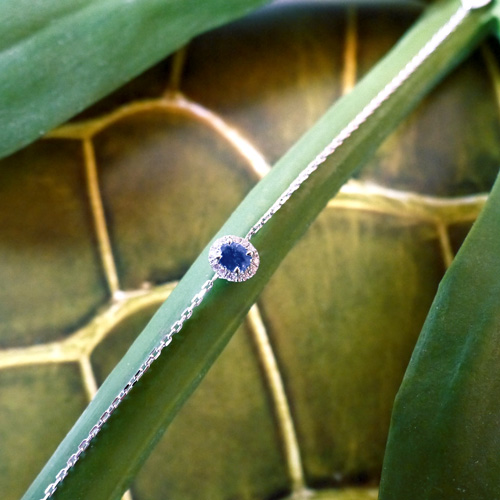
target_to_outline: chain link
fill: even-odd
[[[79,459],[81,455],[89,446],[92,440],[96,437],[112,414],[129,393],[133,387],[142,377],[150,367],[153,362],[160,356],[164,348],[168,346],[172,341],[175,334],[179,333],[183,326],[185,321],[191,317],[195,308],[199,306],[217,278],[214,276],[203,284],[199,293],[194,296],[190,304],[181,314],[179,320],[173,323],[169,331],[163,336],[158,345],[154,347],[145,360],[106,410],[102,414],[87,436],[79,444],[75,453],[70,456],[65,465],[57,474],[54,482],[49,485],[45,490],[43,500],[47,500],[52,497],[60,483],[65,479],[71,469]]]
[[[292,182],[279,198],[249,231],[245,238],[249,240],[258,233],[258,232],[290,198],[320,165],[342,145],[360,126],[366,122],[389,97],[393,95],[396,91],[457,27],[466,16],[470,9],[462,5],[405,66],[355,117],[307,166]]]
[[[458,26],[470,10],[478,7],[470,6],[477,4],[485,5],[491,0],[463,0],[463,4],[408,63],[365,107],[307,166],[294,180],[271,207],[247,233],[246,239],[250,240],[273,216],[291,197],[320,165],[331,155],[395,92]],[[45,496],[40,500],[47,500],[51,497],[85,450],[89,447],[92,440],[96,437],[115,410],[162,352],[172,341],[175,334],[179,333],[185,322],[192,316],[194,309],[200,305],[207,293],[212,287],[218,277],[214,276],[202,285],[200,292],[193,297],[190,304],[181,314],[178,320],[172,324],[169,331],[163,336],[158,345],[154,347],[140,367],[104,412],[89,432],[88,436],[82,440],[74,454],[69,457],[65,466],[57,474],[54,481],[44,491]]]

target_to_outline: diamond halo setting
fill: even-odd
[[[211,247],[209,253],[209,261],[212,268],[219,278],[234,282],[241,282],[249,279],[254,276],[259,266],[260,261],[258,252],[252,244],[246,239],[236,236],[229,235],[216,240]]]

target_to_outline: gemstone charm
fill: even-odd
[[[209,251],[209,261],[212,268],[219,277],[229,281],[238,282],[246,281],[256,273],[260,262],[258,253],[254,246],[246,239],[236,236],[225,236],[215,241]]]

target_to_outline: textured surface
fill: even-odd
[[[320,484],[333,469],[340,478],[349,481],[376,476],[382,459],[391,408],[390,395],[397,390],[399,374],[404,370],[409,358],[411,341],[416,339],[444,266],[439,254],[439,241],[430,226],[381,214],[362,213],[353,211],[332,210],[324,212],[283,265],[262,296],[262,308],[294,406],[296,425],[300,438],[305,469],[309,484]],[[300,302],[309,304],[308,312],[311,317],[306,323],[302,309],[294,306]],[[302,266],[302,278],[297,282],[296,270]]]
[[[196,255],[253,184],[294,141],[393,44],[418,13],[413,9],[348,9],[321,7],[281,7],[199,38],[188,47],[44,140],[0,163],[0,231],[2,292],[0,369],[1,385],[0,424],[7,437],[0,453],[0,484],[5,498],[15,500],[34,477],[93,392]],[[322,491],[337,486],[377,485],[391,405],[415,341],[440,278],[485,200],[481,193],[490,189],[500,157],[496,96],[482,57],[477,55],[454,73],[382,147],[372,162],[332,202],[285,262],[238,333],[188,404],[183,409],[140,474],[131,492],[133,499],[169,498],[174,499],[204,498],[243,499],[284,497],[307,486]],[[373,498],[373,490],[347,491],[343,499]],[[22,420],[12,417],[22,410]]]
[[[85,193],[82,187],[84,183],[83,160],[79,144],[70,141],[58,143],[47,140],[2,161],[0,189],[0,225],[2,260],[0,267],[0,280],[10,286],[3,286],[0,291],[0,345],[12,347],[53,340],[68,334],[95,312],[97,307],[105,303],[107,294],[104,281],[99,270],[99,257],[93,238],[92,220]],[[23,309],[29,305],[29,314]]]
[[[0,455],[1,484],[3,497],[15,499],[20,498],[26,487],[25,471],[35,471],[52,452],[84,408],[86,404],[86,399],[80,372],[76,363],[61,363],[54,365],[41,364],[32,366],[23,366],[0,371],[0,418],[2,424],[0,428],[0,439],[2,443],[2,451]]]

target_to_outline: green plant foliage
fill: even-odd
[[[0,33],[0,115],[2,119],[2,130],[0,134],[0,158],[7,155],[36,139],[110,92],[190,40],[195,35],[229,21],[264,3],[266,0],[208,0],[201,2],[193,0],[74,0],[61,2],[57,0],[34,2],[27,0],[5,0],[0,5],[0,18],[2,22]]]
[[[82,499],[110,499],[120,495],[166,427],[227,343],[243,317],[283,258],[336,191],[418,101],[438,80],[467,54],[476,40],[486,32],[491,18],[487,12],[478,12],[471,15],[401,89],[326,163],[254,239],[261,256],[261,266],[256,277],[244,284],[233,284],[219,281],[176,340],[147,373],[112,417],[92,448],[65,481],[55,498]],[[407,62],[428,39],[428,35],[444,24],[457,7],[457,1],[448,1],[431,9],[393,51],[353,91],[336,105],[282,158],[271,172],[247,197],[218,234],[244,234],[305,166]],[[41,493],[111,401],[125,384],[156,343],[160,332],[175,321],[205,280],[211,275],[204,250],[199,258],[102,386],[95,398],[63,442],[24,498],[39,499]]]
[[[416,347],[395,403],[384,464],[380,496],[381,500],[417,499],[436,500],[445,498],[450,500],[459,499],[489,500],[500,497],[500,464],[498,460],[500,445],[500,404],[497,396],[500,390],[500,373],[498,361],[500,354],[500,317],[498,304],[500,299],[500,182],[497,181],[483,210],[442,281]]]

